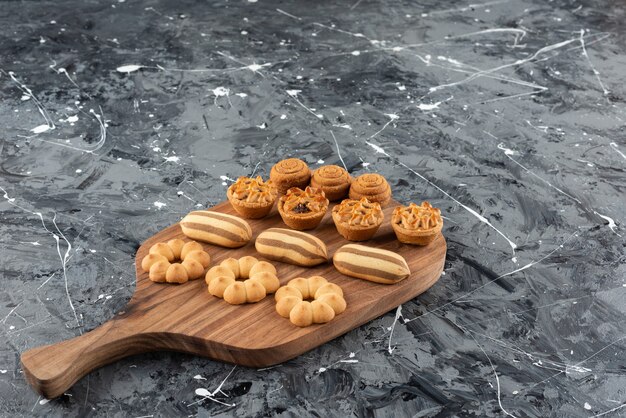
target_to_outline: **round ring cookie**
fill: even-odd
[[[201,244],[195,241],[186,242],[180,239],[172,239],[167,242],[163,242],[155,244],[149,249],[149,254],[142,259],[141,266],[144,271],[149,273],[149,278],[154,282],[183,283],[200,278],[211,263],[211,258],[209,254],[205,252]],[[182,261],[182,263],[174,262],[178,260]]]
[[[303,189],[308,185],[311,177],[311,173],[309,168],[306,163],[299,159],[293,158],[288,158],[290,159],[281,160],[271,168],[270,174],[270,178],[277,190],[279,195],[285,194],[288,189],[292,187],[297,187]]]
[[[375,173],[366,173],[356,178],[351,184],[349,192],[349,199],[358,200],[365,197],[371,202],[375,202],[380,203],[381,207],[385,207],[391,199],[392,192],[390,186],[387,181],[382,175]]]
[[[296,278],[290,281],[287,285],[282,287],[277,290],[275,296],[277,313],[283,317],[288,318],[295,325],[302,327],[329,322],[337,315],[345,311],[347,305],[341,287],[333,283],[328,282],[324,277],[318,276],[313,276],[307,279],[303,278]]]
[[[322,189],[329,201],[335,201],[344,198],[348,193],[352,180],[350,174],[343,168],[336,165],[326,165],[318,168],[312,173],[310,185],[315,188]]]
[[[275,267],[271,263],[264,261],[260,261],[251,256],[245,256],[239,259],[231,258],[223,260],[220,264],[209,269],[204,279],[208,285],[208,290],[211,295],[222,298],[229,304],[235,304],[254,303],[260,301],[268,294],[274,293],[280,286]],[[243,281],[237,281],[237,279],[246,279]]]

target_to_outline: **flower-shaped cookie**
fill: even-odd
[[[211,257],[198,242],[193,241],[185,242],[180,239],[172,239],[166,243],[164,242],[154,244],[149,250],[149,254],[142,259],[141,266],[144,271],[149,273],[149,278],[154,282],[183,283],[200,278],[211,263]],[[174,262],[181,259],[182,263]]]
[[[353,241],[363,241],[372,238],[380,226],[384,218],[384,215],[379,203],[371,202],[365,197],[359,200],[347,199],[344,200],[333,208],[332,213],[333,220],[339,233],[348,240]]]
[[[278,208],[280,214],[285,224],[294,229],[301,230],[313,229],[318,226],[325,214],[328,208],[329,202],[322,190],[310,187],[306,187],[306,189],[294,188],[289,189],[286,194],[279,199]]]
[[[440,210],[431,206],[430,203],[425,201],[420,206],[410,202],[409,206],[399,206],[394,209],[391,222],[394,230],[399,241],[410,244],[421,245],[426,245],[433,241],[443,228],[443,221]]]
[[[314,276],[307,279],[303,278],[297,278],[292,280],[285,286],[278,289],[275,295],[277,313],[283,317],[288,318],[295,325],[302,327],[329,322],[337,315],[345,311],[347,305],[341,287],[333,283],[328,282],[324,277],[318,276]]]
[[[228,188],[227,195],[228,199],[235,210],[242,216],[246,218],[258,219],[264,217],[269,213],[273,206],[277,196],[277,192],[271,180],[264,182],[260,176],[255,177],[257,178],[239,177],[237,181]]]
[[[250,256],[245,256],[239,259],[229,258],[224,260],[217,266],[212,267],[207,273],[205,279],[210,294],[217,297],[222,298],[229,304],[235,304],[254,303],[260,301],[268,294],[273,293],[278,289],[280,285],[275,267],[270,263],[264,261],[260,261],[254,257]],[[237,279],[247,279],[243,281],[237,281]]]

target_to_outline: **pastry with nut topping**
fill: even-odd
[[[318,226],[325,214],[328,208],[329,202],[322,190],[306,186],[305,190],[295,187],[289,189],[286,194],[279,199],[278,204],[278,210],[285,224],[294,229],[299,230],[304,230],[313,229]]]
[[[313,172],[311,179],[311,186],[317,188],[322,189],[329,201],[334,201],[339,200],[347,196],[352,179],[349,173],[343,168],[336,165],[326,165],[320,167]]]
[[[443,221],[440,210],[431,206],[430,203],[425,201],[420,205],[411,202],[408,206],[399,206],[394,209],[391,222],[395,233],[399,241],[404,243],[418,245],[427,245],[433,241],[441,231],[443,226]]]
[[[241,177],[227,189],[227,196],[232,206],[238,214],[245,218],[257,219],[265,217],[271,211],[277,196],[277,192],[271,180],[264,182],[260,176],[255,177],[257,178]]]
[[[349,241],[364,241],[372,238],[381,225],[384,218],[383,212],[379,203],[371,202],[365,197],[359,200],[349,199],[344,200],[333,208],[332,213],[333,220],[339,234]]]

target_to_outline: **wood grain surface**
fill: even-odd
[[[144,352],[166,350],[185,352],[250,367],[264,367],[287,361],[343,334],[391,310],[424,292],[436,282],[442,273],[446,251],[446,241],[441,234],[427,248],[401,244],[396,239],[389,222],[393,208],[398,203],[393,201],[385,210],[385,221],[373,239],[362,244],[395,251],[405,258],[411,270],[411,277],[392,285],[384,285],[344,276],[333,267],[332,262],[309,268],[274,262],[282,285],[294,278],[320,275],[342,287],[348,308],[329,323],[300,328],[275,313],[275,302],[272,294],[256,304],[234,306],[210,295],[203,278],[180,285],[153,283],[141,269],[140,262],[153,244],[175,238],[187,239],[182,233],[179,224],[168,227],[144,242],[138,250],[136,257],[137,286],[134,294],[126,307],[112,319],[84,335],[62,342],[32,349],[22,354],[22,365],[27,380],[36,391],[47,398],[58,397],[83,376],[95,369],[124,357]],[[267,218],[249,221],[253,231],[253,239],[243,248],[230,249],[203,244],[212,257],[212,266],[226,258],[253,255],[262,260],[254,249],[254,240],[259,233],[270,227],[285,227],[275,207]],[[329,210],[320,226],[311,232],[327,244],[329,257],[342,245],[350,243],[337,234]],[[209,210],[232,214],[236,214],[228,202],[223,202]]]

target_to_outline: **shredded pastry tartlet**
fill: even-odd
[[[425,231],[437,228],[442,223],[441,212],[440,210],[431,206],[430,203],[425,201],[420,205],[416,205],[415,203],[411,203],[406,207],[396,207],[393,212],[392,221],[393,223],[402,227],[407,230],[420,231]]]
[[[362,198],[359,200],[349,200],[347,199],[333,209],[333,213],[336,213],[339,221],[350,226],[371,226],[379,224],[384,217],[380,204],[375,202],[371,202],[366,198]]]
[[[292,188],[288,190],[286,195],[281,198],[282,209],[284,213],[300,214],[304,214],[321,212],[325,212],[329,203],[324,194],[324,193],[317,189],[306,186],[306,190],[302,190],[298,188]]]
[[[266,204],[274,201],[276,197],[276,193],[271,180],[264,182],[260,176],[255,177],[257,178],[239,177],[238,179],[234,184],[230,186],[233,198],[248,203],[257,203]]]

